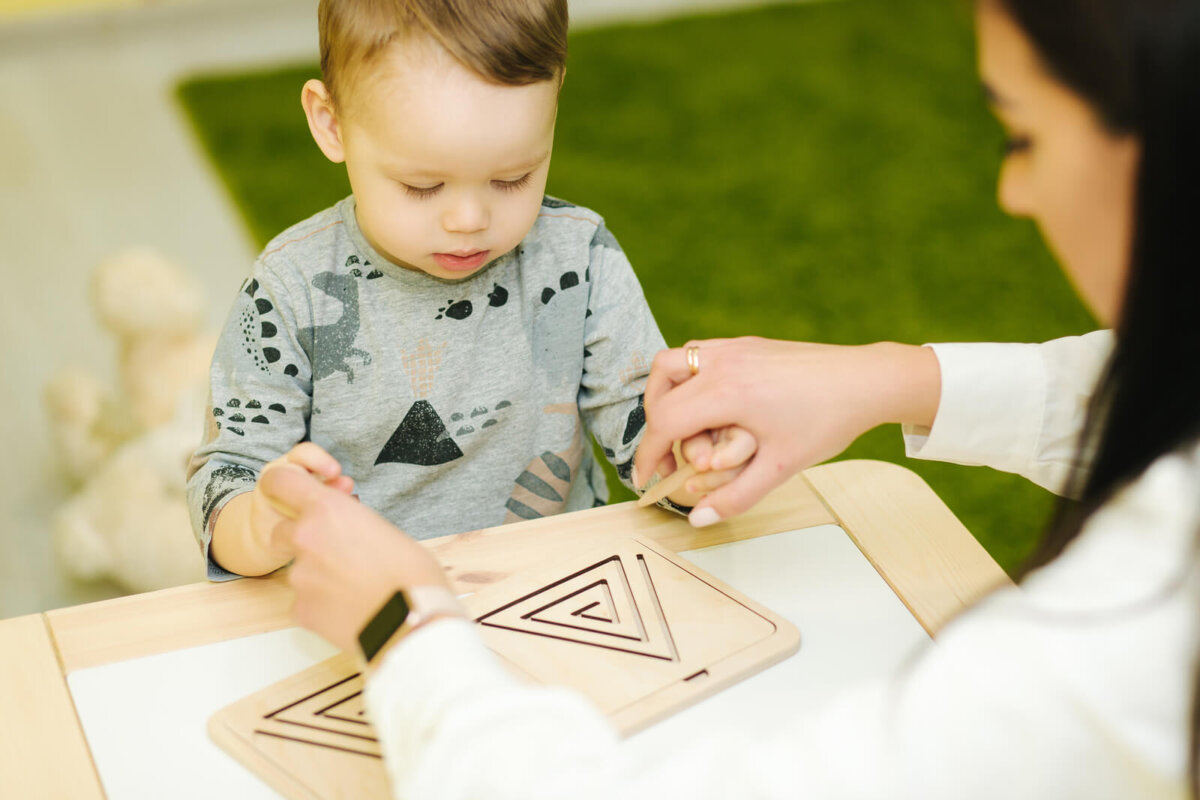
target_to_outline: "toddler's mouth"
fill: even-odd
[[[434,253],[434,260],[442,268],[451,271],[467,271],[475,269],[486,263],[490,250],[478,250],[455,253]]]

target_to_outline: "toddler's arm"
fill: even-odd
[[[210,402],[205,414],[205,436],[189,463],[187,492],[194,533],[207,559],[209,579],[224,580],[239,576],[232,563],[242,563],[235,557],[228,565],[214,558],[211,543],[217,517],[225,517],[225,525],[249,513],[250,495],[264,466],[283,455],[309,437],[312,376],[311,359],[298,334],[304,325],[311,325],[312,309],[302,278],[286,268],[278,272],[261,259],[255,264],[253,275],[237,293],[216,347],[210,372]],[[226,516],[227,505],[236,503]],[[251,574],[262,574],[262,566]]]
[[[594,436],[623,483],[633,489],[632,472],[633,458],[645,425],[642,395],[654,356],[666,347],[631,265],[612,234],[601,222],[590,245],[588,316],[586,320],[584,350],[585,355],[578,404],[587,428]]]

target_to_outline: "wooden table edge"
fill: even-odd
[[[899,465],[881,461],[851,460],[816,466],[801,474],[833,516],[927,632],[931,635],[986,594],[1011,583],[1008,576],[919,475]]]
[[[28,798],[103,798],[102,789],[53,640],[44,615],[36,614],[0,620],[0,638],[5,657],[0,660],[0,700],[6,713],[5,723],[0,726],[0,770],[6,796]]]
[[[638,538],[651,540],[674,552],[835,522],[826,507],[803,479],[796,477],[771,494],[751,512],[721,524],[697,531],[682,516],[657,508],[638,508],[631,502],[439,538],[425,542],[446,568],[457,592],[468,593],[527,569],[615,539]],[[283,571],[267,577],[216,583],[199,583],[45,612],[66,672],[291,627],[290,611],[292,594]]]

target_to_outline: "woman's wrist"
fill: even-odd
[[[418,585],[396,591],[360,629],[358,635],[359,650],[368,667],[381,663],[384,653],[410,634],[428,625],[447,619],[466,619],[466,612],[457,596],[445,583],[433,583]]]
[[[364,672],[368,677],[374,674],[385,661],[389,652],[406,640],[413,633],[449,620],[466,620],[465,616],[460,613],[453,613],[448,612],[439,612],[422,621],[420,625],[395,631],[369,661],[364,660]]]
[[[896,423],[924,428],[931,427],[936,417],[941,391],[940,365],[932,348],[891,342],[880,342],[870,346],[877,360],[876,389],[883,400],[879,423]]]

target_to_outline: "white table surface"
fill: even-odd
[[[767,733],[853,684],[894,670],[917,648],[930,644],[926,633],[840,527],[824,525],[685,552],[683,557],[794,623],[801,633],[800,649],[794,656],[629,738],[624,745],[649,753],[676,749],[712,725]],[[335,649],[313,634],[291,627],[283,630],[74,671],[66,678],[108,800],[223,798],[276,800],[281,796],[207,739],[207,717],[224,706],[336,654]]]

